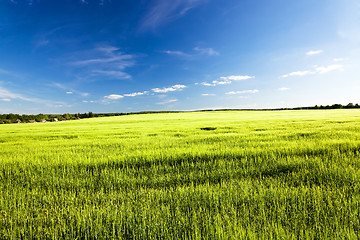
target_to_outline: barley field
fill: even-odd
[[[306,111],[239,111],[203,112],[132,115],[50,123],[0,125],[0,239],[358,239],[360,234],[360,110],[310,110]]]

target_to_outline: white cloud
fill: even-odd
[[[214,56],[219,55],[219,52],[216,51],[212,48],[205,48],[195,47],[194,50],[198,52],[200,53],[198,54],[205,55]]]
[[[230,84],[233,82],[228,80],[220,81],[214,80],[216,81],[211,82],[216,85],[221,85]]]
[[[178,84],[176,85],[171,86],[176,89],[180,89],[185,88],[188,86]]]
[[[344,71],[344,65],[338,64],[333,64],[335,65],[323,66],[314,66],[314,70],[309,70],[292,72],[288,74],[283,75],[280,77],[285,78],[295,76],[303,76],[317,74],[322,74],[337,70],[340,71]]]
[[[175,91],[180,91],[188,86],[182,85],[177,84],[167,88],[161,88],[163,89],[157,88],[152,89],[153,92],[159,93],[163,93]]]
[[[316,67],[316,72],[320,74],[328,73],[328,72],[337,70],[340,71],[344,71],[344,66],[339,64],[335,64],[333,65],[332,65],[324,67]]]
[[[216,84],[212,83],[203,82],[199,84],[202,84],[200,85],[209,86],[216,86]]]
[[[125,96],[114,94],[109,94],[111,95],[104,96],[104,98],[112,100],[117,100],[122,98]]]
[[[204,82],[200,83],[201,85],[208,86],[215,86],[220,85],[231,84],[233,80],[234,81],[237,81],[250,79],[255,78],[254,76],[250,76],[246,75],[242,76],[243,75],[232,75],[230,76],[225,77],[221,77],[219,78],[223,80],[221,81],[215,80],[210,83]]]
[[[309,56],[317,55],[323,53],[323,50],[312,50],[310,51],[309,51],[305,54]]]
[[[231,80],[235,81],[246,80],[250,79],[255,78],[254,76],[250,76],[246,75],[242,76],[243,75],[231,75],[233,76],[221,77],[220,77],[221,79],[226,80]]]
[[[111,94],[103,97],[106,99],[102,101],[105,103],[107,103],[109,102],[105,100],[107,99],[112,100],[116,100],[121,99],[125,97],[133,97],[148,94],[149,92],[150,91],[146,91],[142,92],[137,92],[126,94],[121,95],[115,94]],[[188,86],[178,84],[167,88],[156,88],[152,89],[153,92],[158,93],[165,93],[175,91],[180,91]],[[163,104],[170,103],[168,102],[164,102]],[[85,102],[91,102],[89,101],[82,101]],[[173,101],[172,99],[171,101]]]
[[[333,61],[336,62],[341,62],[347,60],[346,58],[334,58]]]
[[[8,98],[3,98],[5,99],[0,99],[0,101],[9,102],[12,100]]]
[[[304,76],[308,75],[315,74],[315,72],[306,70],[307,71],[298,71],[292,72],[288,74],[282,75],[283,78],[285,78],[293,76]]]
[[[65,93],[67,94],[73,94],[73,92],[69,91],[67,92]]]
[[[282,87],[277,89],[280,91],[286,91],[290,89],[286,87]]]
[[[124,96],[129,97],[133,97],[147,94],[148,92],[149,91],[146,91],[142,92],[136,92],[128,94],[124,94]]]
[[[216,96],[216,94],[215,94],[214,94],[205,93],[200,95],[204,96]]]
[[[87,101],[89,100],[84,100],[81,102],[86,103],[96,103],[98,101],[91,100]]]
[[[257,89],[254,89],[252,90],[235,91],[231,91],[226,93],[226,94],[231,95],[240,94],[253,93],[257,93],[260,91]]]
[[[156,104],[162,105],[171,103],[179,101],[176,99],[170,99],[172,100],[168,100],[163,102],[159,102]]]

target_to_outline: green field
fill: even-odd
[[[50,123],[0,125],[0,239],[228,239],[357,239],[360,234],[360,110],[313,110],[309,111],[263,111],[207,112],[135,115]]]

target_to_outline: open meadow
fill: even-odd
[[[132,115],[50,123],[0,125],[0,239],[239,239],[325,239],[357,239],[360,234],[360,110],[310,110],[306,111],[239,111],[203,112]]]

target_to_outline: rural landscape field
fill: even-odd
[[[119,116],[50,123],[19,124],[1,125],[0,136],[0,239],[259,239],[357,239],[360,234],[360,110],[347,110],[269,111],[237,111],[168,113]]]

